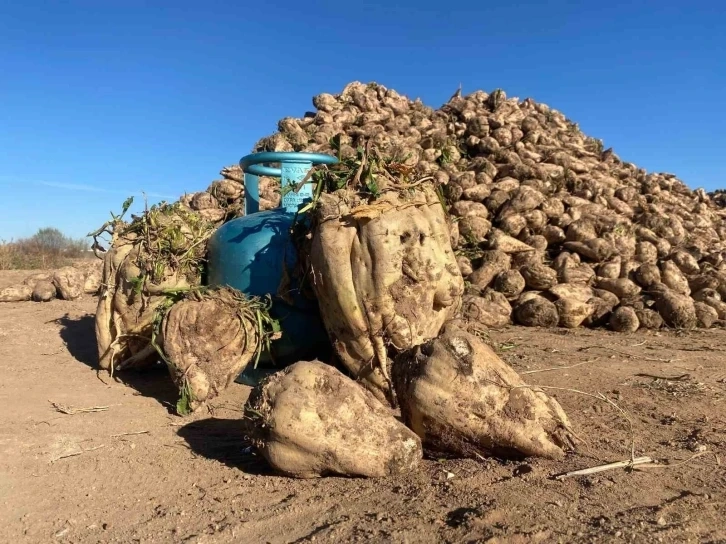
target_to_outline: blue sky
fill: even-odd
[[[147,191],[150,203],[206,188],[223,166],[237,162],[259,138],[275,131],[278,119],[312,110],[311,96],[323,92],[338,93],[348,81],[376,81],[437,108],[462,84],[464,93],[501,87],[511,96],[529,97],[557,108],[624,158],[652,171],[674,172],[692,187],[718,188],[726,185],[726,137],[726,4],[719,2],[601,2],[589,1],[509,2],[402,0],[396,2],[290,1],[263,3],[176,0],[172,1],[101,0],[52,2],[0,0],[0,240],[32,235],[39,227],[54,226],[77,238],[102,224],[128,195]]]

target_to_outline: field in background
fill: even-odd
[[[90,258],[95,257],[90,248],[90,243],[85,238],[74,239],[65,235],[56,228],[43,228],[31,237],[8,242],[0,239],[0,270],[15,270],[20,269],[24,270],[53,269],[72,264],[74,260]]]

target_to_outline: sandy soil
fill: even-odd
[[[0,304],[0,407],[0,526],[7,542],[271,542],[689,542],[726,543],[726,469],[716,459],[726,460],[726,331],[621,335],[602,331],[535,330],[513,327],[490,334],[504,358],[520,372],[583,364],[524,375],[530,383],[606,396],[627,413],[633,427],[612,404],[585,394],[551,388],[587,445],[561,462],[534,460],[519,462],[427,459],[415,474],[383,480],[334,478],[297,480],[275,476],[249,448],[240,423],[240,411],[250,388],[236,384],[202,413],[184,419],[171,413],[176,394],[164,368],[141,374],[124,375],[119,382],[95,371],[94,297],[71,302]],[[630,458],[633,439],[635,456],[650,455],[663,466],[639,470],[616,470],[558,481],[551,477],[563,472]],[[103,408],[72,415],[61,413],[52,403],[68,408]],[[20,273],[0,273],[0,287],[25,276]]]

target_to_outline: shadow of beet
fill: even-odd
[[[457,528],[466,524],[473,519],[484,514],[479,508],[461,507],[451,511],[447,515],[446,524],[450,527]]]
[[[142,396],[153,398],[165,407],[171,413],[175,413],[175,405],[178,398],[178,392],[170,376],[166,364],[158,363],[152,366],[139,370],[128,370],[114,374],[114,380],[136,390]],[[69,352],[75,359],[100,373],[100,377],[107,377],[106,371],[100,369],[98,365],[98,355],[95,331],[95,319],[93,315],[89,315],[73,318],[67,314],[53,321],[61,326],[60,335]]]
[[[216,460],[229,467],[239,469],[248,474],[261,475],[273,475],[274,473],[261,455],[255,453],[247,436],[244,421],[240,419],[229,419],[209,418],[192,422],[178,429],[177,434],[184,439],[195,454],[210,459]]]
[[[79,361],[94,369],[98,368],[98,356],[95,332],[95,319],[93,315],[85,315],[78,318],[72,318],[67,314],[51,322],[61,325],[60,336],[72,356]]]
[[[130,369],[114,373],[114,377],[115,381],[119,382],[137,391],[139,395],[146,397],[152,398],[165,407],[170,414],[176,414],[176,404],[179,397],[179,392],[173,381],[165,364],[160,361],[152,366],[137,370]]]

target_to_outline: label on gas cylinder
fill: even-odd
[[[293,188],[303,180],[312,167],[312,163],[308,162],[284,163],[281,164],[281,187],[285,188],[291,187],[282,197],[282,207],[291,212],[298,211],[301,206],[312,199],[312,185],[306,182],[296,193]]]

